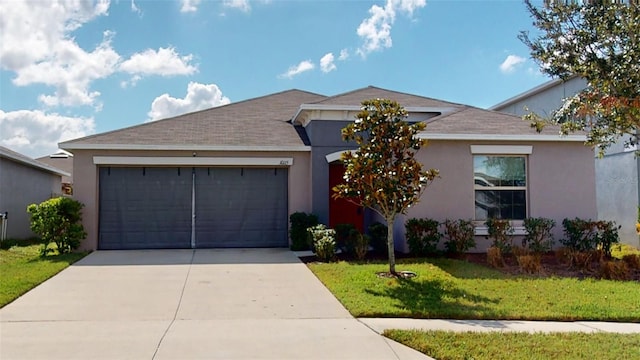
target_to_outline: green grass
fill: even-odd
[[[489,359],[493,360],[548,359],[560,360],[585,359],[615,360],[630,359],[640,359],[640,334],[588,333],[548,333],[494,332],[487,333],[471,332],[423,331],[411,330],[387,330],[384,335],[439,360],[470,359],[478,360]]]
[[[8,249],[0,249],[0,307],[4,306],[38,285],[56,274],[73,263],[86,256],[86,253],[58,254],[51,254],[45,257],[40,256],[41,245],[30,243],[14,245]]]
[[[451,259],[430,259],[426,260],[406,260],[398,263],[397,270],[411,270],[419,275],[411,279],[378,278],[375,273],[388,271],[388,265],[382,262],[361,264],[345,262],[318,264],[309,264],[310,269],[355,317],[407,317],[418,318],[548,320],[573,321],[577,320],[640,321],[640,283],[590,279],[518,277],[512,276],[478,265]]]

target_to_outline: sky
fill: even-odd
[[[346,0],[92,0],[0,0],[0,145],[32,157],[39,157],[56,152],[59,142],[292,89],[298,89],[330,96],[372,85],[392,90],[485,108],[489,107],[549,80],[530,57],[528,49],[517,37],[520,31],[536,31],[522,1]]]

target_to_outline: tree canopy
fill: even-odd
[[[344,183],[333,188],[333,197],[345,199],[378,212],[386,220],[388,228],[387,238],[389,254],[390,272],[395,274],[395,264],[393,234],[393,224],[398,214],[403,214],[414,204],[418,202],[426,186],[432,182],[439,174],[437,169],[423,170],[422,164],[415,159],[416,151],[426,144],[426,140],[417,137],[418,132],[426,128],[424,123],[408,124],[405,120],[408,112],[395,101],[384,99],[363,100],[361,111],[357,114],[354,122],[342,129],[342,138],[346,141],[354,141],[360,147],[353,152],[345,152],[341,158],[345,168]]]
[[[640,5],[637,0],[630,0],[625,3],[600,0],[584,1],[569,0],[565,1],[546,1],[543,7],[536,7],[528,0],[524,1],[539,32],[532,38],[528,32],[521,32],[519,37],[530,49],[532,58],[538,63],[543,73],[566,80],[574,76],[585,78],[588,84],[586,88],[574,96],[564,99],[564,104],[552,114],[550,119],[544,119],[536,114],[529,114],[525,116],[539,132],[547,122],[561,125],[561,133],[566,134],[578,131],[587,131],[587,145],[599,147],[601,152],[624,136],[627,144],[637,144],[640,124]]]

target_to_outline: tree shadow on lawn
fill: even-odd
[[[439,257],[440,258],[409,258],[403,259],[398,262],[398,267],[409,268],[406,270],[411,270],[410,268],[412,264],[429,264],[437,268],[455,278],[462,279],[513,279],[514,277],[508,274],[503,273],[498,270],[463,260]]]
[[[28,263],[42,263],[46,262],[51,263],[66,263],[70,265],[76,262],[84,257],[89,253],[85,252],[73,252],[75,253],[55,254],[51,255],[51,254],[44,256],[39,256],[28,261]]]
[[[374,314],[371,316],[394,317],[436,318],[459,319],[484,319],[497,318],[501,317],[494,309],[486,305],[499,303],[499,300],[473,294],[455,287],[452,283],[438,280],[415,281],[411,279],[397,279],[398,285],[393,287],[388,287],[380,291],[365,288],[365,292],[371,295],[391,298],[399,302],[395,307],[406,312],[399,312]]]

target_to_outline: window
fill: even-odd
[[[483,221],[489,218],[516,220],[522,220],[526,218],[527,198],[526,157],[521,155],[474,155],[473,159],[474,167],[475,213],[475,220]]]

